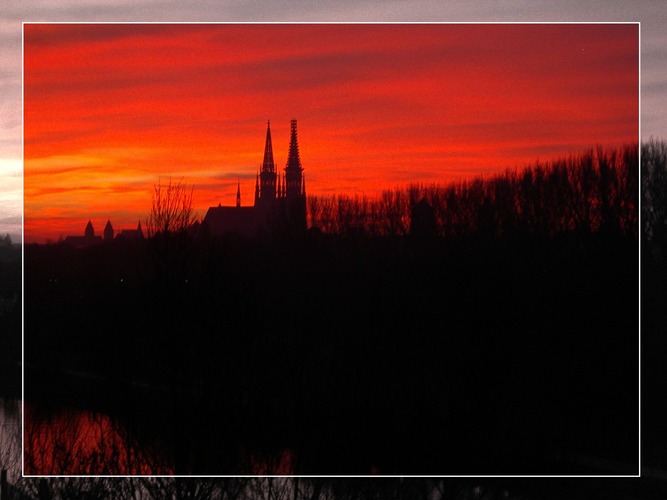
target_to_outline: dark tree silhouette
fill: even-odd
[[[178,474],[292,471],[303,474],[355,474],[530,473],[586,471],[580,457],[595,454],[619,461],[630,473],[636,451],[637,305],[637,147],[615,151],[597,149],[523,170],[441,186],[409,186],[375,198],[335,196],[308,199],[311,225],[321,228],[292,241],[188,234],[184,229],[155,230],[148,242],[75,249],[60,245],[26,247],[26,361],[45,369],[27,372],[27,399],[99,410],[118,420],[131,438],[154,446]],[[423,201],[429,205],[427,238],[411,238],[411,210]],[[160,259],[164,234],[183,244],[177,258]],[[141,261],[152,263],[153,274],[134,268]],[[91,378],[68,378],[71,371],[92,374]],[[298,482],[299,491],[308,492],[308,482]]]
[[[602,231],[608,234],[638,235],[638,148],[634,144],[618,149],[595,148],[574,156],[529,166],[521,171],[511,171],[485,178],[477,178],[444,186],[438,185],[425,186],[415,185],[382,193],[376,200],[363,197],[312,197],[308,200],[310,224],[327,233],[343,236],[350,234],[401,237],[410,233],[411,210],[419,201],[424,200],[433,208],[437,235],[445,239],[468,237],[476,234],[490,240],[521,235],[538,235],[550,237],[568,232],[584,235]],[[647,155],[657,157],[646,161],[645,171],[656,180],[646,191],[646,196],[660,202],[666,182],[659,182],[665,173],[659,170],[660,145],[649,143]],[[646,223],[655,226],[654,220],[662,218],[664,227],[665,214],[649,213]]]
[[[189,187],[181,180],[174,183],[170,177],[165,186],[161,181],[154,187],[151,200],[151,209],[146,221],[146,226],[149,240],[155,256],[156,276],[162,287],[171,291],[172,287],[181,284],[184,279],[188,263],[189,244],[189,232],[196,221],[196,216],[193,206],[193,195],[194,187]]]
[[[164,186],[161,181],[155,186],[152,193],[150,213],[146,221],[148,236],[152,237],[160,234],[177,234],[188,230],[195,221],[195,213],[193,207],[193,195],[194,187],[189,188],[181,179],[174,183],[170,177]]]

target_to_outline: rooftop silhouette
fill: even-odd
[[[85,248],[111,242],[117,239],[133,241],[140,241],[144,239],[144,236],[140,220],[136,229],[123,229],[117,235],[109,219],[104,227],[103,236],[96,235],[94,227],[90,219],[85,226],[83,236],[75,235],[69,235],[64,239],[64,243],[69,246],[76,248]]]

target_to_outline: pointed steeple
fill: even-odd
[[[112,226],[110,220],[108,220],[104,229],[104,240],[107,241],[112,241],[114,236],[114,231]]]
[[[297,134],[297,122],[294,118],[291,122],[291,127],[290,140],[289,153],[286,167],[285,171],[301,171],[302,168],[300,160],[298,143]]]
[[[297,134],[297,120],[291,120],[291,129],[289,153],[285,170],[285,184],[284,186],[286,197],[291,199],[300,197],[302,193],[302,173],[303,169],[300,162]]]
[[[270,126],[270,119],[267,123],[267,128],[265,146],[263,161],[262,166],[262,172],[275,172],[275,167],[273,155],[271,135]]]
[[[84,235],[87,238],[93,238],[94,236],[94,229],[92,224],[90,220],[89,220],[85,228]]]
[[[267,121],[267,128],[264,155],[259,176],[260,185],[258,195],[255,201],[267,202],[265,201],[275,200],[276,196],[276,177],[277,175],[273,155],[270,127],[270,121]]]
[[[240,185],[240,181],[237,181],[237,186],[236,203],[236,207],[240,207],[241,205]]]

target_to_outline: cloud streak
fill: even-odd
[[[638,26],[633,24],[549,25],[322,25],[308,25],[30,24],[25,27],[24,133],[27,237],[40,239],[50,215],[62,202],[76,221],[85,218],[83,212],[102,215],[113,208],[109,201],[123,203],[125,212],[145,216],[151,186],[160,176],[177,175],[200,187],[195,200],[200,211],[230,197],[236,186],[217,181],[226,178],[253,179],[261,160],[267,118],[272,120],[274,154],[281,169],[286,160],[290,118],[298,118],[301,152],[310,193],[372,194],[408,182],[446,182],[470,175],[522,165],[540,158],[577,152],[597,144],[614,145],[635,140],[638,135]],[[252,202],[252,180],[242,186],[245,203]],[[101,204],[94,194],[96,188],[107,198]],[[127,184],[128,193],[123,199],[120,186]]]

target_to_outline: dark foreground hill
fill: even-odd
[[[187,473],[247,473],[260,466],[307,474],[434,474],[581,473],[604,464],[618,473],[636,474],[638,446],[638,245],[635,238],[620,235],[564,233],[555,237],[526,236],[491,240],[476,237],[422,242],[407,238],[335,236],[312,232],[300,241],[271,243],[228,238],[188,241],[185,264],[167,278],[151,246],[108,245],[76,251],[61,245],[26,247],[25,341],[27,370],[26,400],[41,408],[70,407],[101,410],[117,418],[165,456],[173,471]],[[89,378],[71,377],[72,372],[90,374]]]

